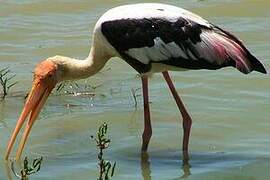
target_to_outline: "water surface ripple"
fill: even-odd
[[[41,170],[33,179],[48,179],[52,180],[69,179],[96,179],[98,171],[95,145],[88,137],[96,132],[97,127],[105,121],[109,126],[109,133],[112,143],[106,154],[106,158],[116,161],[117,165],[114,179],[146,180],[157,179],[240,179],[270,179],[270,138],[269,131],[270,83],[269,76],[253,73],[245,76],[232,68],[228,68],[216,71],[201,70],[197,71],[176,72],[172,73],[175,84],[190,112],[194,120],[190,145],[191,155],[190,166],[182,166],[181,146],[182,132],[180,115],[161,75],[152,76],[150,84],[151,106],[153,126],[153,136],[148,156],[141,157],[140,151],[141,137],[143,126],[143,114],[141,92],[137,90],[138,100],[138,108],[134,108],[134,101],[130,90],[140,88],[140,81],[134,70],[121,60],[113,58],[100,73],[86,80],[78,81],[80,88],[75,90],[81,92],[91,92],[87,95],[78,95],[54,93],[49,99],[38,120],[34,127],[24,153],[31,158],[41,155],[45,158]],[[14,127],[24,102],[24,96],[30,88],[33,68],[38,61],[57,54],[81,58],[88,56],[91,40],[91,33],[96,21],[107,9],[122,4],[148,1],[114,0],[85,1],[57,0],[51,1],[39,0],[1,1],[0,12],[0,69],[9,66],[19,82],[13,89],[5,101],[0,102],[0,180],[8,179],[8,175],[3,158],[7,141]],[[197,13],[212,22],[232,32],[242,39],[251,51],[270,68],[270,38],[269,34],[270,24],[270,1],[252,0],[226,0],[221,1],[213,0],[169,0],[168,3],[183,7]],[[155,2],[165,2],[159,0]]]

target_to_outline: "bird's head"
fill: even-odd
[[[34,77],[31,91],[30,92],[21,114],[18,120],[15,128],[8,144],[5,159],[7,160],[10,154],[15,141],[18,134],[24,123],[28,120],[17,151],[16,160],[20,158],[22,152],[28,136],[32,127],[48,97],[58,82],[65,80],[69,80],[86,78],[98,72],[105,64],[108,58],[103,61],[98,61],[98,64],[94,63],[92,56],[90,58],[83,60],[72,59],[72,58],[61,56],[55,56],[47,59],[38,64],[35,69],[34,73]]]
[[[4,159],[8,159],[10,153],[13,145],[19,132],[23,125],[27,120],[28,115],[29,118],[24,131],[16,156],[17,160],[20,157],[29,133],[38,115],[46,100],[57,83],[60,79],[60,72],[58,64],[49,59],[47,59],[38,64],[35,69],[34,73],[34,77],[32,87],[25,104],[22,112],[17,122],[16,126],[14,130],[11,138],[8,144],[6,155]]]

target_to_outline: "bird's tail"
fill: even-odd
[[[248,51],[248,58],[250,61],[252,65],[253,69],[254,70],[262,73],[267,74],[267,71],[265,67],[262,62],[261,62],[254,56]]]
[[[239,39],[232,34],[216,26],[215,25],[216,30],[217,28],[221,34],[222,35],[228,39],[227,43],[229,43],[234,46],[229,46],[227,47],[232,47],[236,49],[237,50],[232,52],[237,52],[236,55],[234,53],[230,53],[231,49],[227,49],[228,51],[229,56],[233,59],[236,60],[236,65],[235,65],[238,70],[246,74],[249,73],[254,70],[262,73],[267,74],[267,71],[265,67],[262,62],[258,60],[255,56],[253,56],[250,52]]]

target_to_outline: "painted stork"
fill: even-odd
[[[240,40],[230,33],[210,23],[197,15],[190,12],[184,9],[169,5],[152,3],[145,3],[141,4],[125,5],[111,9],[104,14],[95,25],[92,43],[92,47],[89,56],[84,60],[79,60],[72,58],[60,56],[51,57],[39,63],[35,69],[32,89],[27,100],[8,144],[5,159],[8,159],[17,136],[28,116],[29,117],[17,151],[16,158],[19,159],[25,145],[29,133],[43,106],[50,93],[56,85],[60,81],[86,78],[95,74],[102,69],[108,60],[113,57],[120,57],[135,69],[141,76],[144,107],[144,129],[142,137],[142,152],[147,151],[148,146],[152,133],[148,95],[148,76],[153,73],[161,72],[167,83],[181,113],[183,120],[183,152],[188,152],[189,137],[192,121],[192,119],[179,96],[168,73],[171,70],[176,71],[202,69],[207,69],[214,70],[229,66],[235,67],[241,72],[245,74],[252,72],[254,70],[263,73],[267,73],[266,69],[260,61],[250,53]]]

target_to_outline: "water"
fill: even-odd
[[[141,92],[137,90],[138,100],[138,109],[134,108],[134,102],[130,90],[140,88],[140,81],[136,76],[136,72],[125,63],[118,59],[112,59],[101,72],[88,80],[79,81],[80,89],[75,91],[83,91],[92,92],[94,96],[78,96],[54,94],[48,101],[33,129],[24,153],[30,158],[42,155],[44,159],[41,171],[30,179],[96,179],[98,171],[95,144],[88,139],[105,120],[109,126],[109,133],[112,143],[106,154],[106,158],[116,161],[117,165],[114,179],[178,179],[183,176],[192,179],[269,179],[270,155],[269,115],[270,85],[268,76],[255,73],[246,76],[231,68],[214,71],[203,70],[172,73],[175,84],[190,112],[194,121],[190,143],[191,167],[182,167],[181,144],[182,132],[179,113],[162,77],[158,74],[152,77],[150,84],[151,108],[153,127],[153,136],[149,149],[149,158],[141,158],[140,152],[141,136],[143,125],[143,114]],[[71,0],[46,1],[20,0],[1,1],[0,12],[0,68],[9,66],[19,82],[11,91],[10,95],[0,105],[0,180],[8,179],[10,171],[6,168],[3,157],[8,139],[14,127],[24,102],[23,97],[30,88],[32,76],[32,71],[36,63],[48,57],[56,54],[82,58],[88,55],[90,45],[92,28],[99,17],[108,9],[114,6],[134,2],[129,0],[69,1]],[[212,0],[199,1],[191,0],[170,0],[168,3],[184,7],[229,30],[241,38],[253,53],[269,67],[270,63],[269,44],[270,14],[269,10],[270,2],[257,0],[220,1]],[[89,86],[98,86],[95,90]]]

